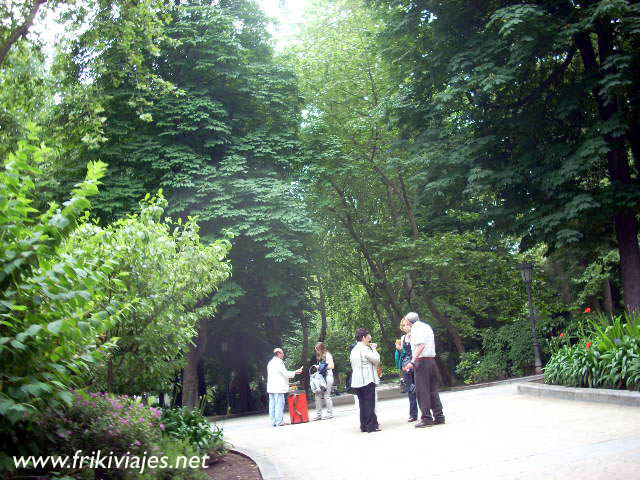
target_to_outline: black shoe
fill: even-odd
[[[413,417],[409,417],[408,422],[413,422],[417,420],[417,418]]]
[[[369,433],[382,431],[381,430],[380,428],[375,428],[375,429],[368,432]]]
[[[431,427],[435,424],[433,423],[434,422],[421,420],[420,422],[415,425],[415,428],[422,428]]]
[[[445,419],[443,418],[439,419],[435,419],[434,424],[435,425],[440,425],[445,424]]]

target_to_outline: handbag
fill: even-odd
[[[314,393],[321,393],[327,390],[327,384],[325,378],[318,372],[316,372],[310,376],[310,384],[311,388]]]

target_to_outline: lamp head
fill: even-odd
[[[533,266],[532,264],[527,262],[522,262],[519,267],[522,277],[524,283],[527,284],[531,282],[532,280]]]

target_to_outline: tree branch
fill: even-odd
[[[529,94],[523,98],[513,103],[505,105],[488,105],[488,108],[505,110],[516,109],[521,107],[531,101],[551,85],[557,83],[562,77],[572,61],[577,51],[576,45],[572,45],[567,54],[567,56],[563,63],[554,70],[545,81],[544,81]]]
[[[2,46],[0,49],[0,66],[2,65],[10,49],[19,39],[27,34],[29,29],[30,28],[41,5],[45,3],[48,0],[35,0],[33,5],[23,24],[15,30],[13,32]]]

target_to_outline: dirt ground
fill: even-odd
[[[262,477],[255,463],[250,459],[244,456],[234,452],[230,452],[217,462],[209,466],[206,471],[211,478],[217,480],[262,480]]]

